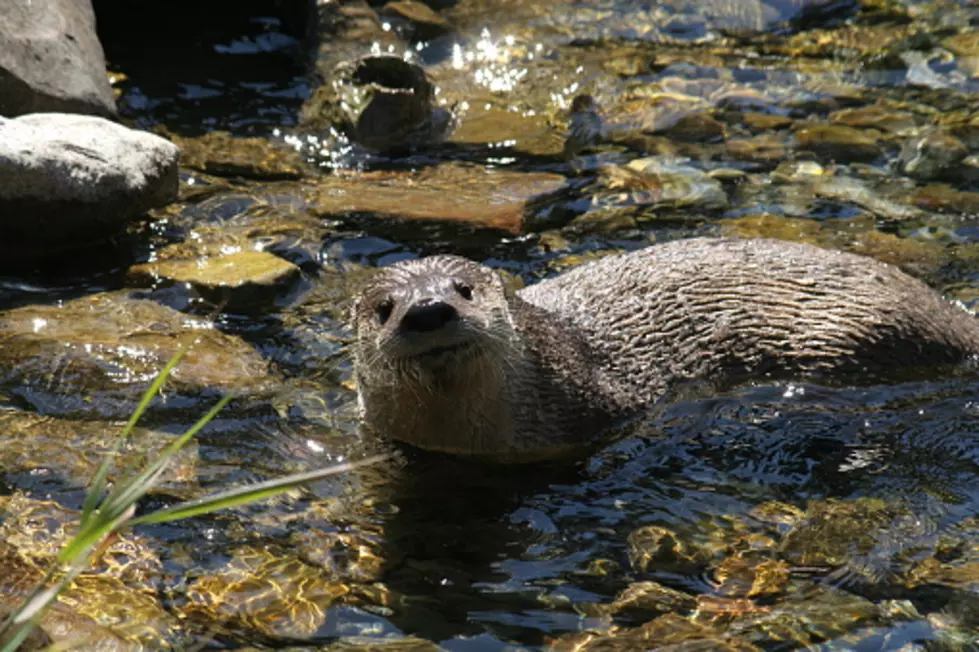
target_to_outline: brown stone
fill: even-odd
[[[224,304],[226,309],[237,310],[253,307],[265,307],[300,275],[300,270],[297,266],[273,254],[262,251],[240,251],[235,253],[197,259],[160,260],[132,267],[128,272],[134,280],[154,282],[163,279],[173,283],[189,283],[203,296],[214,303]]]
[[[742,122],[749,128],[756,131],[764,131],[775,130],[785,128],[792,124],[792,119],[786,116],[772,114],[753,112],[749,112],[742,115]]]
[[[725,144],[728,153],[732,158],[740,160],[772,163],[786,158],[786,147],[781,136],[771,134],[748,138],[728,140]]]
[[[879,157],[882,153],[874,138],[865,131],[839,125],[812,125],[800,129],[795,133],[798,149],[811,151],[819,156],[842,162],[859,161],[867,161]]]
[[[199,138],[185,138],[168,134],[169,138],[181,148],[181,165],[219,176],[238,176],[252,179],[265,180],[297,179],[303,177],[301,156],[294,150],[263,138],[236,138],[225,132],[209,132]]]
[[[899,132],[914,127],[915,123],[912,114],[903,111],[889,110],[880,106],[873,105],[869,106],[842,110],[829,114],[829,121],[834,124],[857,128],[872,128],[890,132]]]
[[[454,164],[445,164],[415,172],[382,172],[363,174],[353,177],[335,177],[327,179],[320,185],[311,209],[313,213],[322,216],[348,216],[357,215],[389,220],[410,220],[451,222],[515,233],[526,230],[525,219],[532,213],[531,202],[560,191],[566,185],[564,176],[547,173],[526,173]]]

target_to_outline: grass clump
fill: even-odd
[[[76,534],[61,550],[55,563],[34,589],[0,626],[0,641],[5,641],[0,652],[15,652],[34,630],[43,612],[89,563],[100,544],[113,533],[142,524],[154,524],[183,519],[262,500],[327,477],[380,461],[384,456],[377,456],[353,463],[347,463],[223,491],[134,518],[136,503],[158,483],[170,460],[226,406],[233,396],[225,396],[190,428],[141,468],[128,468],[111,490],[107,492],[108,476],[117,457],[137,424],[174,369],[190,349],[185,345],[161,370],[145,393],[96,473],[86,495]]]

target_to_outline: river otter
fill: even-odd
[[[513,294],[493,270],[460,257],[443,255],[398,263],[379,271],[357,299],[352,313],[357,333],[354,358],[359,400],[366,428],[424,449],[507,460],[537,460],[586,443],[614,422],[648,408],[667,391],[691,380],[730,382],[834,372],[872,372],[903,367],[959,362],[979,352],[979,320],[895,267],[864,257],[791,242],[700,238],[672,242],[592,262]]]

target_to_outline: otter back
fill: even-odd
[[[901,367],[957,362],[979,352],[979,320],[945,300],[932,289],[894,267],[869,258],[795,243],[765,240],[693,239],[673,242],[587,264],[519,292],[521,299],[561,316],[579,330],[609,375],[625,384],[625,409],[647,407],[670,387],[689,379],[729,381],[828,372],[874,372]]]

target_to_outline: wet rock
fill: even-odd
[[[823,176],[827,174],[827,170],[821,165],[813,161],[787,161],[779,164],[771,174],[774,181],[787,184],[803,182],[814,182]]]
[[[529,229],[534,213],[533,206],[565,188],[566,180],[563,176],[547,173],[524,173],[501,169],[489,169],[457,164],[444,164],[414,172],[388,172],[366,173],[353,178],[333,177],[323,181],[313,202],[312,213],[323,216],[367,216],[384,220],[441,221],[517,233]]]
[[[742,123],[753,131],[769,131],[787,128],[793,124],[793,120],[787,116],[766,113],[754,112],[747,112],[741,118]]]
[[[166,219],[169,227],[179,233],[183,240],[155,253],[157,260],[183,259],[190,260],[219,256],[235,252],[257,250],[270,252],[302,266],[317,267],[322,242],[334,226],[308,213],[306,195],[312,191],[310,186],[278,182],[266,186],[249,186],[246,191],[214,188],[212,195],[192,204],[169,211]]]
[[[154,283],[164,280],[170,283],[185,283],[190,285],[208,301],[229,311],[238,312],[267,308],[300,276],[300,269],[295,265],[273,254],[263,251],[241,251],[211,257],[191,259],[169,259],[164,250],[157,261],[131,267],[128,274],[135,282]]]
[[[178,147],[154,135],[129,129],[101,118],[50,113],[27,115],[11,120],[0,118],[0,215],[3,222],[4,236],[0,251],[11,260],[18,261],[47,256],[104,240],[122,231],[131,219],[175,199],[178,191],[177,161]]]
[[[750,511],[750,516],[754,519],[765,524],[774,526],[780,529],[785,529],[790,528],[801,522],[805,517],[805,512],[794,505],[778,501],[768,501],[760,504]]]
[[[291,534],[289,543],[303,562],[319,567],[333,579],[359,583],[368,583],[380,581],[385,568],[401,560],[393,557],[396,551],[381,551],[377,539],[355,532],[334,533],[315,530],[305,530]]]
[[[548,649],[558,652],[624,652],[634,650],[649,650],[668,651],[697,650],[755,652],[762,649],[731,636],[720,633],[717,629],[693,622],[689,619],[669,612],[639,627],[631,628],[615,628],[607,634],[594,632],[577,633],[563,636],[555,640]]]
[[[129,469],[146,463],[173,441],[173,434],[138,427],[130,437],[131,444],[118,453],[112,453],[121,429],[119,422],[60,419],[17,410],[6,410],[0,416],[0,426],[4,433],[4,444],[0,449],[0,467],[8,474],[21,473],[56,477],[58,481],[71,488],[87,486],[108,454],[118,455],[116,462],[108,477],[110,482],[116,482],[120,477],[120,469]],[[197,453],[195,445],[191,444],[171,458],[157,486],[165,489],[171,497],[176,490],[185,492],[187,498],[197,497],[186,493],[188,487],[196,487],[197,473]]]
[[[715,567],[713,573],[717,586],[717,592],[726,597],[747,598],[770,597],[784,592],[789,584],[790,576],[790,568],[788,564],[779,560],[760,558],[749,551],[728,557]]]
[[[957,35],[944,40],[941,44],[955,55],[957,65],[962,72],[974,78],[979,76],[979,33],[973,29],[967,29]]]
[[[915,123],[913,115],[904,111],[890,110],[881,106],[873,105],[862,107],[842,110],[834,112],[829,115],[829,121],[833,124],[856,128],[868,128],[886,132],[899,133],[914,127]]]
[[[724,145],[729,156],[737,160],[761,163],[772,163],[783,160],[787,155],[785,140],[780,136],[773,134],[766,134],[754,137],[731,139],[727,140]]]
[[[971,150],[979,149],[979,114],[970,109],[968,110],[960,110],[942,114],[938,117],[937,124],[945,129],[955,137],[959,139]]]
[[[624,166],[608,166],[601,168],[599,182],[605,189],[616,192],[614,196],[598,196],[595,200],[600,206],[610,202],[619,205],[643,205],[663,208],[682,209],[701,209],[706,210],[722,208],[727,205],[727,196],[720,182],[702,171],[670,157],[651,157],[635,160]]]
[[[161,649],[179,640],[177,620],[166,612],[156,597],[156,589],[163,573],[163,566],[147,540],[131,532],[121,532],[106,540],[90,564],[62,593],[55,604],[41,618],[42,627],[55,641],[76,643],[82,639],[99,650]],[[20,591],[30,588],[50,565],[56,563],[57,556],[76,529],[77,514],[52,501],[43,501],[15,492],[4,506],[4,520],[0,527],[0,564],[21,577]]]
[[[659,526],[646,526],[631,532],[627,540],[630,561],[635,571],[642,572],[667,570],[684,573],[695,572],[704,566],[710,558],[710,554],[699,548],[685,544],[674,532]]]
[[[563,150],[564,158],[570,159],[587,149],[599,145],[605,138],[605,123],[598,104],[591,95],[579,95],[574,98],[569,114],[569,124]]]
[[[805,518],[787,533],[783,541],[783,556],[789,563],[801,566],[816,566],[833,567],[845,565],[857,556],[867,554],[876,546],[881,532],[898,514],[894,507],[879,499],[863,498],[849,501],[822,501],[810,503]]]
[[[106,116],[115,116],[116,107],[105,66],[104,54],[96,33],[94,12],[89,0],[53,0],[42,2],[24,2],[16,0],[4,0],[0,5],[0,86],[0,115],[11,116],[39,112],[85,113]]]
[[[899,163],[901,169],[905,174],[920,180],[932,180],[956,172],[956,167],[965,159],[969,152],[961,141],[948,133],[937,131],[929,134],[912,138],[907,141],[901,151]]]
[[[900,267],[919,276],[933,272],[945,262],[948,254],[943,246],[937,242],[915,240],[873,230],[857,234],[848,244],[847,248],[853,252],[868,256]]]
[[[367,54],[368,48],[375,43],[382,52],[392,50],[403,51],[406,45],[396,31],[391,29],[384,29],[380,18],[367,0],[344,0],[340,2],[319,3],[316,8],[317,19],[316,39],[319,45],[316,55],[316,71],[319,78],[328,79],[337,65]]]
[[[820,225],[809,219],[791,218],[779,215],[764,213],[744,216],[736,219],[724,220],[720,222],[721,230],[727,235],[734,235],[745,238],[772,238],[782,240],[815,243],[821,230]]]
[[[417,0],[395,0],[386,4],[381,10],[380,14],[385,17],[406,23],[409,27],[412,35],[412,41],[430,41],[453,32],[452,25],[425,3]]]
[[[637,207],[626,206],[628,207],[615,207],[605,208],[589,211],[575,218],[565,227],[564,231],[576,235],[599,234],[607,234],[637,227]]]
[[[687,615],[696,608],[697,602],[696,598],[689,594],[666,587],[656,582],[646,581],[631,584],[616,596],[615,600],[608,604],[587,603],[576,605],[576,610],[585,615],[593,617],[612,616],[624,613],[635,619],[649,620],[663,614],[673,612]]]
[[[170,137],[172,141],[180,147],[181,152],[180,161],[183,166],[218,176],[235,176],[258,180],[300,179],[303,175],[303,160],[295,150],[262,138],[236,138],[226,132],[214,131],[197,138]]]
[[[183,617],[210,627],[219,626],[223,631],[258,633],[268,636],[299,638],[305,639],[315,635],[326,622],[328,607],[351,592],[349,587],[324,575],[320,569],[297,560],[285,550],[264,546],[260,548],[239,548],[231,552],[231,560],[225,567],[197,578],[187,589],[187,600],[179,606]]]
[[[168,397],[194,395],[215,391],[258,391],[270,382],[266,363],[256,351],[239,339],[222,333],[202,321],[150,301],[129,298],[123,293],[106,293],[78,298],[59,305],[30,305],[0,313],[0,359],[4,371],[0,376],[4,386],[45,412],[78,410],[102,412],[113,416],[130,411],[151,380],[185,343],[195,342],[168,382]]]
[[[326,84],[317,89],[302,109],[304,127],[323,130],[331,127],[345,134],[350,140],[377,152],[394,153],[431,146],[442,141],[455,126],[452,113],[434,104],[434,87],[421,67],[394,56],[370,56],[338,64]]]
[[[840,162],[869,161],[881,156],[882,152],[875,138],[866,131],[839,125],[813,125],[801,128],[795,132],[796,144],[798,149],[812,152],[823,158]]]
[[[885,197],[862,181],[850,177],[835,176],[821,178],[814,186],[815,193],[821,197],[838,201],[853,203],[883,218],[895,221],[900,221],[915,218],[921,216],[921,211],[914,207]]]
[[[729,603],[727,613],[717,610],[705,615],[705,622],[709,617],[713,623],[727,623],[731,630],[737,631],[740,639],[763,649],[770,649],[774,646],[793,648],[803,648],[827,641],[839,641],[843,636],[861,633],[864,629],[882,625],[877,607],[871,601],[840,589],[818,585],[801,587],[788,593],[783,600],[770,607],[760,607],[738,608],[736,603]],[[844,643],[841,649],[857,649]],[[749,601],[737,601],[746,607]]]
[[[674,125],[665,131],[666,136],[674,139],[691,142],[709,142],[721,140],[727,135],[723,124],[709,115],[698,113],[680,118]]]
[[[533,112],[506,109],[490,102],[478,103],[458,112],[460,124],[452,133],[448,141],[465,146],[477,145],[490,149],[514,150],[524,154],[544,156],[556,156],[562,154],[564,146],[560,133],[551,126],[543,115]]]
[[[966,191],[959,191],[946,184],[932,184],[919,189],[912,193],[909,200],[913,205],[930,210],[945,212],[957,212],[971,214],[979,214],[979,193]]]

